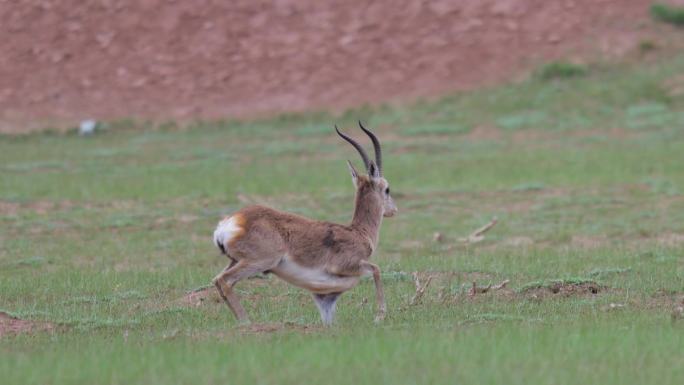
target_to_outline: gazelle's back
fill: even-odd
[[[287,255],[303,266],[319,265],[344,255],[354,259],[369,257],[372,252],[371,242],[359,242],[359,235],[347,226],[321,221],[313,220],[297,215],[258,205],[243,208],[220,222],[214,235],[215,243],[231,258],[237,260],[256,256],[278,258]]]

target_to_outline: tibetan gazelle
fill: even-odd
[[[333,322],[336,302],[342,293],[355,287],[363,275],[372,274],[375,286],[377,311],[375,319],[377,323],[385,318],[386,308],[379,267],[369,261],[377,246],[382,218],[394,216],[397,209],[390,195],[389,183],[382,175],[382,156],[380,144],[376,136],[359,122],[359,126],[373,141],[376,161],[371,160],[361,145],[335,128],[338,135],[352,145],[359,152],[368,175],[359,174],[351,162],[347,162],[356,191],[353,218],[349,225],[314,220],[262,206],[247,206],[221,221],[214,232],[214,242],[231,263],[212,280],[221,296],[240,322],[248,323],[249,319],[234,290],[234,286],[238,281],[259,273],[272,273],[291,284],[306,289],[312,293],[323,323],[329,325]]]

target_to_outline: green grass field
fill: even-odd
[[[6,335],[0,339],[0,382],[7,384],[337,383],[678,384],[684,376],[684,324],[677,309],[684,296],[684,95],[670,84],[684,71],[684,56],[639,64],[590,67],[585,74],[566,79],[530,81],[401,106],[364,107],[334,117],[324,113],[283,116],[262,121],[198,123],[189,128],[121,121],[90,137],[44,133],[18,137],[0,137],[0,310],[25,320],[54,323],[55,331]],[[401,212],[384,222],[375,261],[381,266],[388,299],[388,317],[382,325],[373,324],[373,282],[367,279],[340,299],[336,326],[323,328],[310,295],[271,276],[243,281],[236,287],[256,327],[240,327],[213,291],[203,302],[188,300],[187,291],[206,285],[227,263],[210,240],[214,227],[222,216],[248,203],[260,203],[324,220],[348,222],[354,193],[344,160],[359,161],[353,149],[333,134],[333,122],[360,137],[354,122],[359,117],[378,132],[384,145],[385,173]],[[483,242],[467,245],[458,240],[496,216],[500,220]],[[434,277],[420,302],[409,304],[414,293],[413,271],[423,280]],[[507,288],[469,296],[469,286],[494,284],[510,279]],[[432,240],[437,231],[445,237],[442,243]]]

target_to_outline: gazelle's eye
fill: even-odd
[[[385,190],[386,195],[389,195],[390,193],[390,189],[388,186]]]

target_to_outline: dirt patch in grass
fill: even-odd
[[[534,245],[535,242],[532,238],[523,236],[516,236],[518,237],[513,237],[507,238],[503,241],[503,245],[505,246],[520,247],[525,247]]]
[[[56,328],[52,323],[46,322],[39,322],[24,320],[18,318],[4,312],[0,312],[0,338],[1,338],[7,335],[15,335],[25,333],[30,333],[42,331],[52,331]]]
[[[293,331],[305,333],[309,333],[324,330],[325,328],[321,325],[306,325],[289,322],[282,323],[254,323],[238,327],[238,330],[244,333],[255,334],[265,334],[286,331]]]
[[[666,233],[668,234],[663,234],[657,237],[657,241],[664,246],[670,246],[668,247],[678,246],[684,244],[684,234],[670,233]]]
[[[674,233],[665,233],[656,236],[656,234],[638,237],[625,236],[612,238],[605,235],[589,236],[573,236],[570,243],[570,246],[588,249],[592,249],[610,246],[616,242],[633,249],[638,249],[643,246],[645,242],[652,242],[660,246],[669,247],[676,247],[684,245],[684,234]]]
[[[607,245],[610,241],[606,235],[592,236],[576,235],[572,237],[571,244],[572,246],[587,249],[592,249],[601,247]]]
[[[183,306],[194,307],[198,307],[205,303],[221,303],[222,301],[215,287],[213,285],[194,290],[193,290],[177,300],[178,304]]]
[[[684,305],[684,292],[672,290],[662,289],[658,289],[653,295],[648,298],[646,302],[646,306],[650,308],[656,308],[660,309],[667,308],[672,308]]]
[[[5,216],[12,216],[16,215],[19,211],[21,206],[17,203],[13,202],[0,201],[0,215]]]
[[[467,139],[476,141],[483,140],[490,141],[488,140],[496,141],[501,140],[504,136],[502,130],[495,127],[489,126],[480,125],[475,127],[463,136]]]
[[[664,89],[665,89],[670,97],[679,97],[684,95],[684,75],[677,75],[666,80],[663,84]]]
[[[226,328],[224,331],[198,332],[189,334],[194,338],[203,340],[206,339],[219,339],[232,340],[238,335],[248,335],[269,334],[281,332],[296,332],[304,334],[323,332],[331,329],[319,324],[307,325],[291,322],[275,322],[271,323],[253,323]]]
[[[598,294],[607,290],[608,288],[591,280],[577,279],[569,280],[557,280],[546,282],[534,282],[526,285],[518,292],[525,297],[531,299],[540,299],[552,297],[563,297],[563,298],[579,296],[592,296]]]
[[[31,212],[40,215],[44,215],[59,211],[67,211],[76,207],[89,209],[94,207],[94,205],[90,203],[78,202],[78,203],[66,200],[60,201],[56,201],[40,200],[24,202],[15,202],[3,200],[0,200],[0,215],[14,216],[22,212]]]
[[[498,280],[489,278],[467,280],[458,287],[454,287],[445,276],[437,276],[437,282],[433,282],[433,296],[438,302],[456,304],[464,302],[473,303],[489,303],[494,300],[513,302],[524,300],[540,301],[550,299],[564,299],[580,297],[590,297],[611,292],[616,292],[616,290],[600,284],[592,280],[580,278],[575,278],[563,280],[549,280],[532,282],[519,289],[515,289],[508,285],[509,280]],[[424,273],[423,277],[427,277],[430,273]],[[471,277],[476,278],[477,274]]]
[[[0,215],[7,216],[15,216],[21,213],[31,212],[40,215],[45,215],[60,210],[65,210],[70,209],[74,205],[68,201],[58,202],[44,201],[34,201],[22,203],[7,201],[0,201]]]

